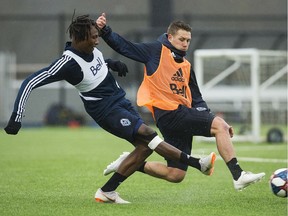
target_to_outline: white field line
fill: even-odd
[[[288,160],[286,159],[280,159],[266,158],[262,158],[246,157],[237,157],[237,158],[239,161],[250,162],[268,163],[286,163],[287,168],[288,166]],[[202,153],[203,154],[194,154],[191,156],[200,158],[205,156],[206,156],[206,155]],[[223,160],[219,154],[217,154],[217,156],[216,160]]]
[[[286,163],[286,166],[288,166],[288,160],[286,159],[281,159],[265,158],[261,158],[245,157],[237,157],[237,159],[238,161],[251,162],[268,163]],[[223,160],[218,154],[216,160]],[[200,155],[199,157],[201,157]]]
[[[251,162],[272,163],[286,163],[287,165],[288,161],[286,158],[286,160],[284,159],[275,159],[261,158],[245,157],[238,157],[236,158],[240,161]]]

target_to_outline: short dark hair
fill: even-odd
[[[175,35],[177,31],[181,29],[189,32],[192,32],[192,29],[190,25],[182,21],[174,21],[171,23],[170,24],[167,30],[167,32],[168,34]]]
[[[72,17],[72,21],[67,30],[69,33],[70,38],[75,37],[73,38],[77,41],[81,41],[85,40],[89,37],[91,28],[91,26],[93,26],[99,31],[98,27],[93,19],[90,19],[89,15],[84,15],[78,16],[74,19],[75,12]]]

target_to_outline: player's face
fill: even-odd
[[[180,29],[180,30],[177,31],[175,35],[169,34],[168,35],[168,39],[173,46],[177,49],[183,51],[187,51],[189,47],[191,39],[191,32]]]
[[[91,54],[96,46],[99,44],[99,34],[97,29],[93,26],[91,26],[90,33],[90,34],[87,39],[78,43],[78,47],[79,51],[84,52],[88,54]]]
[[[92,26],[90,30],[90,36],[88,37],[86,41],[87,49],[88,52],[86,53],[92,53],[94,49],[99,43],[99,34],[97,29],[93,26]]]

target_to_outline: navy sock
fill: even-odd
[[[200,163],[199,162],[199,158],[195,158],[190,155],[185,154],[187,153],[181,152],[180,161],[180,162],[195,168],[199,170],[201,169]]]
[[[232,158],[229,162],[226,163],[232,175],[234,180],[239,180],[237,179],[241,176],[241,172],[243,171],[240,166],[236,158]]]
[[[118,186],[123,182],[125,181],[127,177],[120,174],[116,172],[112,175],[112,176],[101,189],[104,193],[105,192],[115,191]]]

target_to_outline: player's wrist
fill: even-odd
[[[109,35],[112,31],[112,30],[109,26],[105,25],[101,30],[100,32],[100,36],[103,38]]]

